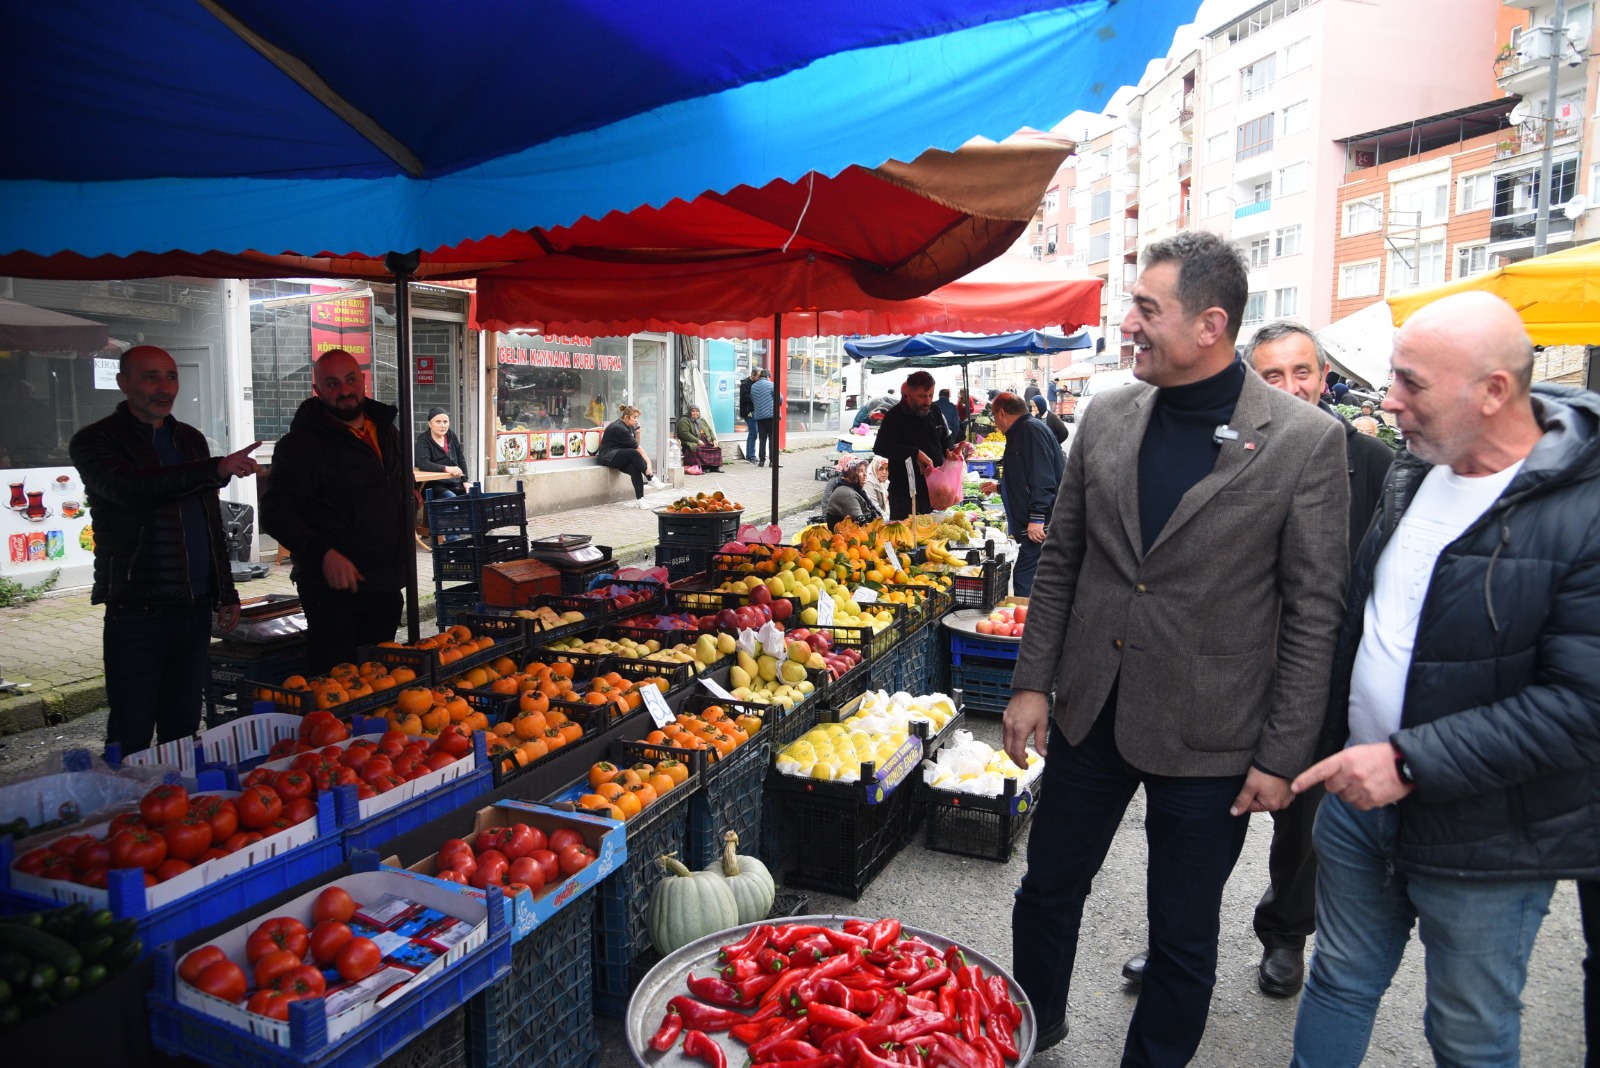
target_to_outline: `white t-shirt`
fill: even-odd
[[[1365,606],[1363,635],[1354,663],[1349,704],[1350,744],[1381,743],[1400,728],[1406,683],[1420,614],[1439,554],[1489,509],[1520,470],[1521,460],[1503,470],[1487,476],[1463,477],[1441,463],[1430,470],[1377,561],[1372,591]]]

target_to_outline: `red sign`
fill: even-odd
[[[310,306],[312,353],[313,360],[332,349],[342,349],[350,353],[358,364],[365,367],[371,364],[372,332],[371,301],[363,297],[314,302]]]
[[[415,358],[416,376],[416,385],[436,385],[435,374],[435,357],[420,356]]]

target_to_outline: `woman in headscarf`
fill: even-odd
[[[666,488],[666,483],[655,476],[649,457],[640,446],[638,433],[642,415],[637,407],[625,404],[620,407],[620,417],[606,426],[596,460],[602,465],[628,474],[633,482],[636,506],[644,509],[650,506],[642,499],[649,478],[649,487],[655,489]]]
[[[451,475],[451,479],[435,481],[427,484],[436,498],[452,497],[464,493],[467,479],[466,464],[463,448],[459,438],[450,428],[451,420],[445,408],[434,405],[428,411],[428,427],[417,439],[413,464],[418,470]]]
[[[1065,444],[1070,434],[1068,427],[1060,417],[1050,410],[1043,396],[1035,395],[1030,402],[1033,408],[1034,415],[1039,418],[1054,435],[1058,444]]]
[[[864,488],[865,478],[872,456],[849,456],[839,462],[837,476],[827,483],[823,496],[827,524],[831,528],[844,519],[849,518],[861,525],[881,516]]]

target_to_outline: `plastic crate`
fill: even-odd
[[[706,867],[722,854],[724,833],[734,831],[745,848],[753,850],[759,847],[762,821],[763,789],[771,752],[771,744],[763,731],[708,769],[701,791],[691,797],[688,812],[688,831],[683,863],[696,870]]]
[[[402,665],[415,673],[417,685],[434,685],[456,677],[474,667],[489,663],[503,655],[518,659],[524,650],[521,638],[509,637],[503,640],[497,639],[493,645],[447,664],[441,663],[438,649],[419,649],[401,646],[364,646],[359,649],[358,655],[361,659],[379,662],[391,668]],[[474,596],[481,599],[474,584]],[[379,691],[380,695],[389,691]]]
[[[483,566],[526,558],[528,549],[526,536],[521,534],[509,535],[472,534],[467,542],[443,542],[432,548],[434,582],[457,581],[480,582]]]
[[[927,627],[927,659],[928,693],[950,693],[952,686],[950,678],[951,642],[952,631],[936,623]]]
[[[925,809],[913,789],[896,790],[884,804],[865,805],[853,800],[803,793],[785,792],[768,794],[767,802],[773,809],[781,856],[773,858],[786,884],[857,900],[893,857],[912,839]]]
[[[435,621],[440,628],[447,627],[458,623],[460,615],[471,610],[481,603],[483,594],[481,585],[478,581],[450,587],[445,587],[436,583],[435,590]]]
[[[662,541],[655,548],[655,565],[667,568],[669,582],[677,582],[708,571],[713,548],[707,546],[670,541]]]
[[[867,690],[872,679],[872,662],[868,659],[863,659],[838,678],[829,682],[824,701],[831,706],[837,706],[858,697]]]
[[[475,767],[473,771],[428,790],[413,799],[365,820],[359,818],[357,787],[353,784],[336,787],[333,792],[340,824],[343,828],[344,856],[348,857],[363,849],[376,849],[401,836],[454,811],[489,791],[494,784],[482,732],[475,732],[473,738]]]
[[[467,626],[475,634],[486,634],[495,638],[497,643],[511,636],[522,639],[524,649],[530,649],[548,642],[569,637],[591,637],[598,633],[605,617],[603,612],[596,612],[592,601],[560,595],[535,597],[529,607],[546,606],[557,612],[576,611],[586,613],[590,618],[547,629],[538,629],[536,620],[515,615],[516,610],[477,603],[472,609],[455,614],[454,622]]]
[[[869,689],[883,690],[892,694],[902,689],[903,668],[905,656],[905,642],[897,642],[882,654],[871,659],[871,671],[869,684],[864,688]]]
[[[586,602],[592,606],[599,603],[603,608],[604,618],[610,622],[644,613],[655,613],[660,610],[664,600],[665,588],[664,584],[651,580],[634,580],[610,579],[605,584],[606,588],[619,587],[644,597],[627,606],[618,606],[611,598],[595,596],[599,591],[587,591],[570,597],[574,602]]]
[[[951,690],[960,691],[964,712],[1002,715],[1013,693],[1011,668],[984,666],[970,662],[966,664],[952,664],[950,670]]]
[[[982,573],[977,576],[955,575],[951,592],[956,606],[991,609],[1009,593],[1013,565],[1009,559],[992,558],[981,562]]]
[[[930,586],[911,584],[886,584],[884,589],[907,591],[916,603],[911,618],[913,627],[935,622],[954,608],[954,599],[950,592]]]
[[[688,612],[697,615],[713,615],[724,609],[735,609],[752,605],[751,594],[746,592],[719,591],[713,587],[722,583],[722,578],[715,581],[707,580],[701,582],[687,581],[676,586],[668,592],[664,612]],[[791,616],[786,626],[794,626],[803,607],[798,597],[773,597],[771,601],[786,600],[790,602]]]
[[[290,690],[265,682],[250,685],[249,690],[253,705],[245,711],[252,711],[254,702],[270,702],[276,711],[303,716],[318,710],[318,696],[310,690]],[[355,716],[367,714],[392,701],[392,691],[379,690],[367,695],[350,699],[327,709],[346,721]]]
[[[710,513],[681,513],[658,511],[658,540],[699,545],[712,549],[716,549],[737,537],[743,514],[741,510]]]
[[[570,565],[564,564],[550,564],[560,572],[561,594],[575,595],[586,592],[595,577],[615,570],[617,565],[611,558],[611,548],[607,546],[595,546],[604,551],[605,559],[591,563]]]
[[[951,666],[975,665],[990,667],[1002,667],[1008,669],[1017,660],[1020,644],[1019,640],[987,638],[951,629],[949,640]]]
[[[923,694],[931,692],[928,682],[928,666],[927,643],[928,626],[924,626],[914,632],[901,643],[901,668],[900,689],[915,695]]]
[[[991,459],[967,459],[966,464],[967,471],[985,478],[994,478],[998,477],[1001,464],[1001,460]]]
[[[469,1001],[466,1008],[466,1042],[473,1068],[595,1068],[600,1048],[593,1021],[592,953],[594,896],[586,891],[513,947],[509,973]]]
[[[927,806],[925,847],[932,850],[1009,863],[1016,839],[1032,816],[1041,793],[1042,779],[1040,775],[1034,779],[1028,789],[1018,792],[1016,780],[1006,778],[1002,796],[990,797],[932,788],[924,785],[923,794]]]
[[[526,525],[526,507],[522,483],[518,480],[514,492],[483,493],[479,484],[473,484],[465,494],[443,499],[430,499],[426,502],[429,531],[433,536],[483,533],[501,527]]]
[[[377,1068],[466,1068],[469,1063],[466,1036],[466,1009],[458,1009],[429,1028],[400,1050],[379,1062]]]
[[[280,682],[291,675],[306,673],[306,640],[303,634],[269,643],[213,642],[207,650],[207,678],[204,691],[206,725],[214,726],[250,712],[256,698],[251,684]]]

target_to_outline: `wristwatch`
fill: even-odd
[[[1391,745],[1395,752],[1395,767],[1397,775],[1401,782],[1409,786],[1415,786],[1415,781],[1404,753],[1391,742]]]

